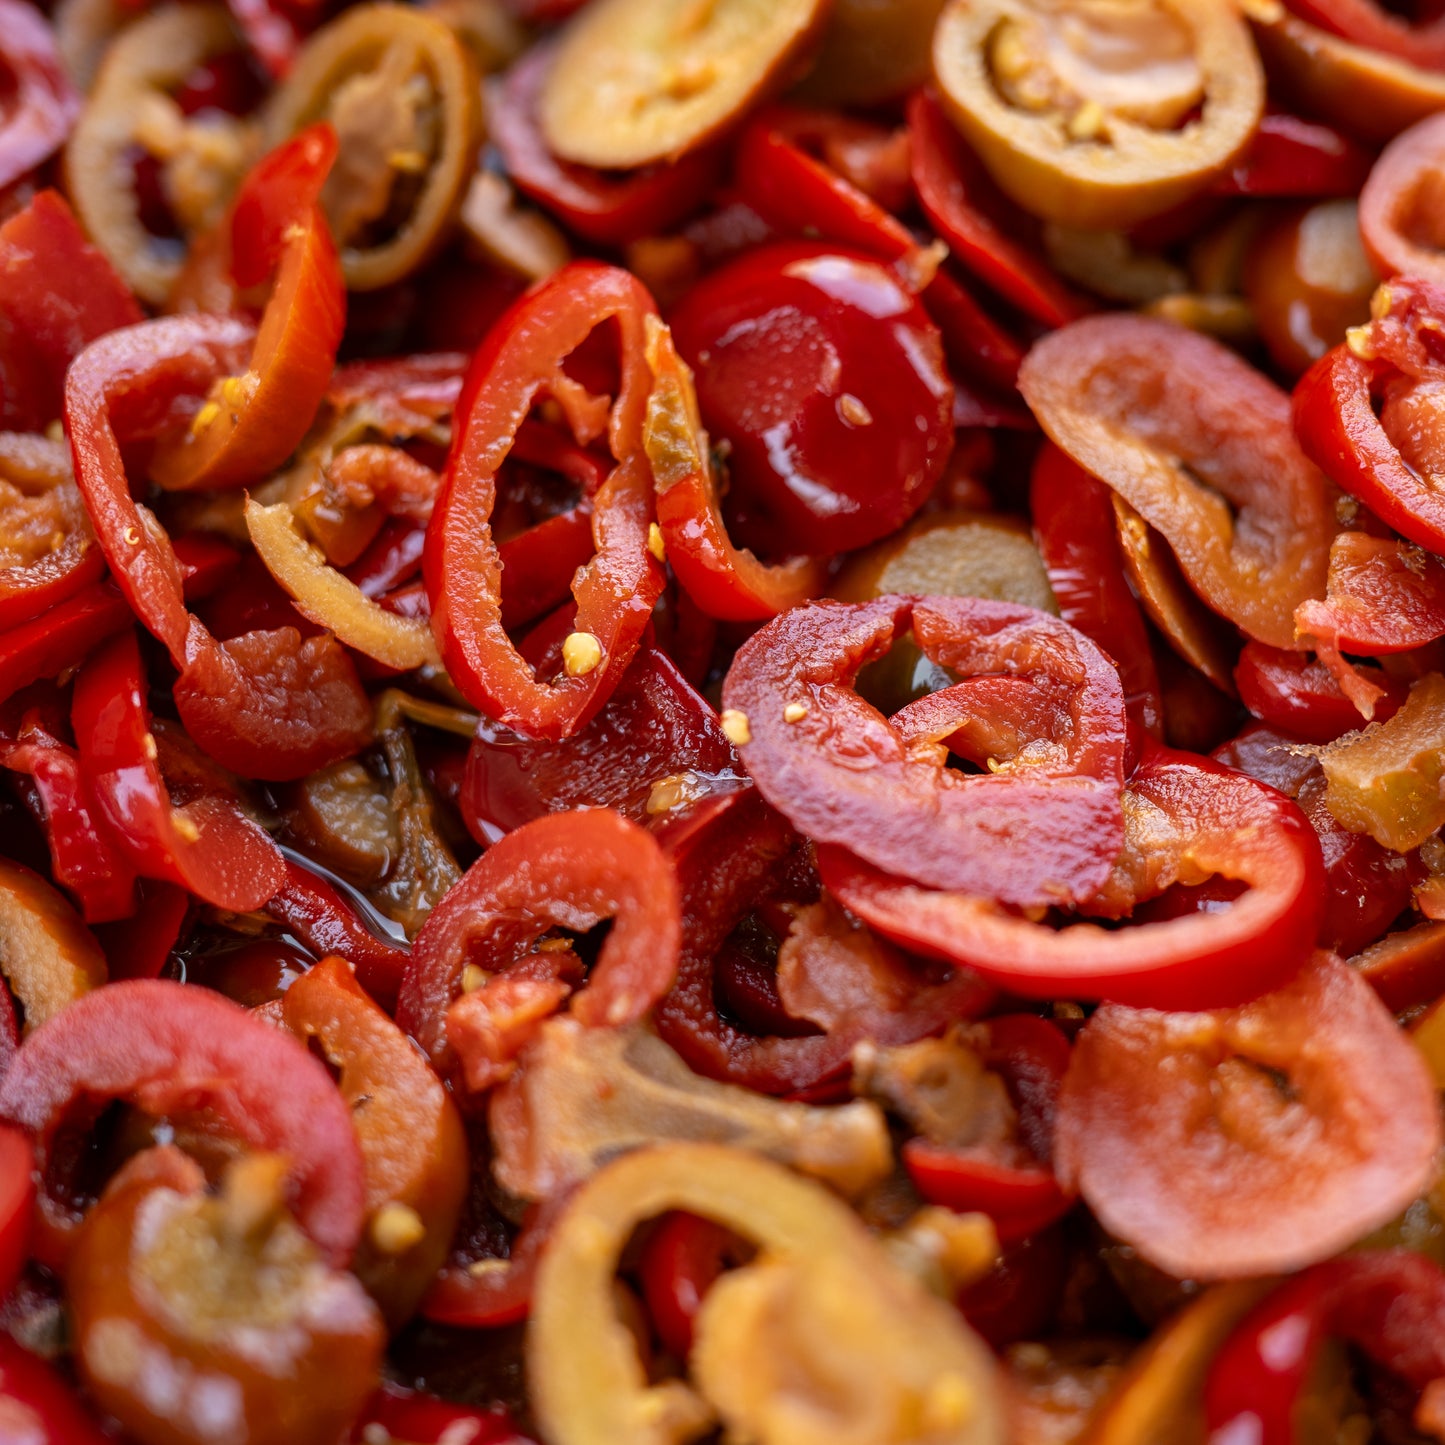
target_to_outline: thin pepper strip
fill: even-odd
[[[21,0],[0,0],[0,57],[14,90],[7,98],[5,119],[0,124],[0,189],[10,185],[52,155],[64,141],[81,107],[81,99],[66,74],[51,25],[34,6]]]
[[[300,638],[293,629],[249,633],[220,644],[185,608],[178,559],[168,538],[132,498],[119,442],[158,434],[174,423],[177,397],[202,395],[214,381],[242,369],[255,335],[245,322],[219,317],[174,317],[106,334],[78,357],[67,376],[66,417],[78,484],[116,582],[137,618],[164,643],[181,675],[174,691],[178,710],[192,737],[224,766],[249,777],[288,781],[354,752],[371,740],[371,710],[349,657],[331,637]]]
[[[646,546],[652,516],[651,475],[642,446],[643,417],[652,379],[645,358],[645,318],[656,313],[651,298],[630,273],[594,263],[575,263],[523,298],[490,332],[476,354],[457,411],[456,433],[427,539],[423,566],[435,634],[448,672],[471,704],[519,731],[553,741],[574,734],[604,703],[634,655],[664,581],[664,570]],[[516,650],[502,625],[501,568],[491,523],[500,469],[533,405],[548,395],[562,407],[578,440],[585,444],[606,433],[616,466],[593,498],[594,559],[574,578],[575,630],[590,637],[601,653],[592,666],[549,682],[539,678]],[[620,343],[620,386],[612,405],[588,392],[563,369],[569,356],[608,319],[615,320]]]
[[[344,1266],[352,1255],[362,1228],[364,1188],[362,1159],[348,1109],[324,1067],[295,1038],[266,1024],[209,990],[160,980],[137,980],[111,984],[77,1001],[26,1040],[0,1085],[0,1119],[21,1126],[33,1143],[41,1180],[35,1253],[50,1264],[62,1263],[81,1218],[50,1176],[59,1136],[67,1122],[104,1101],[123,1099],[157,1117],[210,1109],[232,1135],[253,1149],[283,1151],[289,1159],[290,1194],[297,1220],[332,1265]]]
[[[76,682],[72,713],[81,764],[101,811],[133,867],[142,874],[178,884],[219,907],[242,913],[263,906],[279,888],[284,876],[284,859],[268,835],[226,796],[209,792],[179,807],[172,804],[159,770],[146,699],[147,686],[134,633],[128,631],[107,644],[84,666]]]

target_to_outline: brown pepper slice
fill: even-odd
[[[934,32],[934,71],[950,115],[1003,189],[1035,215],[1079,227],[1122,228],[1166,210],[1202,189],[1247,144],[1263,112],[1264,78],[1247,26],[1232,6],[1193,0],[951,0]]]
[[[539,118],[547,142],[562,159],[601,168],[629,168],[678,157],[723,130],[764,93],[782,83],[819,30],[829,8],[824,0],[597,0],[582,11],[563,36],[540,99]]]

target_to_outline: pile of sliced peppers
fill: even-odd
[[[0,0],[0,1442],[51,1445],[1421,1445],[1445,1436],[1445,27],[1437,4],[1327,0]]]

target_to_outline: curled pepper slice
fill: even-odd
[[[1329,543],[1336,529],[1324,478],[1300,449],[1289,427],[1289,397],[1219,342],[1171,323],[1143,316],[1113,314],[1085,319],[1048,335],[1033,347],[1020,374],[1020,387],[1043,428],[1063,451],[1113,489],[1167,539],[1188,581],[1208,605],[1258,640],[1284,649],[1295,645],[1294,607],[1323,592]]]
[[[581,972],[570,946],[527,956],[538,939],[554,924],[581,932],[606,917],[614,920],[587,986],[577,995],[572,1012],[587,1025],[619,1025],[638,1020],[666,991],[675,976],[682,934],[677,889],[672,867],[649,833],[608,808],[547,815],[517,828],[495,843],[434,909],[415,941],[399,997],[398,1018],[440,1067],[454,1064],[457,1045],[449,1035],[459,1022],[475,1041],[461,1059],[476,1088],[503,1076],[520,1043],[514,1030],[510,1038],[477,1031],[494,1004],[498,1011],[518,1007],[514,984],[527,977],[542,1011],[531,1018],[533,1029],[570,991],[558,971]],[[463,994],[463,973],[469,964],[494,978]]]
[[[1225,912],[1186,915],[1115,930],[1082,921],[1057,930],[1001,909],[987,897],[928,890],[905,883],[835,846],[820,847],[817,860],[825,884],[849,909],[885,936],[927,955],[949,958],[1020,995],[1046,997],[1100,997],[1151,1007],[1212,1007],[1249,998],[1295,974],[1317,937],[1323,890],[1320,851],[1313,830],[1294,803],[1254,780],[1210,761],[1151,745],[1125,793],[1126,844],[1109,885],[1086,909],[1117,917],[1177,881],[1196,882],[1216,874],[1248,883],[1251,888]]]
[[[491,330],[474,358],[458,409],[457,431],[427,537],[424,569],[434,631],[449,673],[472,705],[523,733],[553,741],[573,734],[602,706],[634,655],[664,581],[663,569],[648,548],[652,481],[641,439],[651,376],[645,357],[645,317],[656,311],[645,289],[627,272],[594,263],[575,263],[527,295]],[[548,395],[563,408],[579,441],[587,444],[606,432],[616,466],[593,498],[593,534],[598,553],[574,578],[575,634],[586,640],[572,667],[554,682],[543,681],[515,649],[502,624],[501,567],[492,527],[498,474],[535,402]],[[611,408],[565,372],[564,363],[593,331],[613,317],[620,340],[620,384]]]
[[[168,490],[212,490],[260,482],[290,456],[306,432],[330,384],[345,317],[345,299],[336,250],[316,198],[337,156],[337,138],[329,126],[312,126],[262,159],[249,173],[215,243],[229,253],[231,278],[243,289],[275,277],[250,358],[240,374],[217,379],[187,428],[162,436],[149,466],[152,479]]]
[[[89,342],[108,331],[141,321],[142,311],[111,263],[87,238],[65,200],[56,191],[44,190],[0,227],[0,323],[5,339],[0,351],[0,426],[37,433],[61,415],[64,379],[69,364]],[[5,451],[23,466],[12,442]]]
[[[1176,1278],[1213,1279],[1286,1272],[1328,1258],[1402,1211],[1433,1178],[1442,1127],[1437,1096],[1426,1065],[1364,979],[1333,955],[1321,953],[1288,985],[1236,1010],[1207,1013],[1162,1013],[1107,1004],[1095,1013],[1077,1040],[1059,1100],[1054,1161],[1062,1182],[1078,1189],[1105,1227]],[[1173,1086],[1162,1092],[1155,1084],[1165,1070]]]
[[[1116,669],[1090,640],[1055,617],[1016,605],[969,599],[889,597],[858,604],[816,603],[793,609],[760,630],[739,650],[724,686],[724,707],[742,718],[741,755],[761,794],[801,832],[818,842],[843,845],[875,865],[934,887],[956,889],[1023,906],[1078,901],[1102,885],[1122,841],[1124,702]],[[910,625],[924,654],[969,680],[914,705],[905,731],[864,702],[851,685],[860,667],[883,653]],[[944,768],[947,750],[939,745],[973,722],[986,731],[989,703],[978,686],[996,681],[1026,691],[1032,704],[1012,751],[1018,759],[979,776]],[[973,760],[983,766],[991,751],[984,736]]]
[[[1264,111],[1264,75],[1244,18],[1236,10],[1200,0],[1165,0],[1124,8],[1094,2],[1060,9],[1031,0],[951,0],[934,33],[934,68],[944,105],[1000,186],[1034,215],[1075,226],[1118,229],[1158,214],[1202,191],[1246,147]]]
[[[0,1085],[0,1118],[24,1128],[33,1143],[43,1186],[39,1194],[37,1255],[53,1264],[64,1260],[81,1220],[50,1174],[60,1134],[105,1101],[124,1100],[155,1116],[206,1109],[250,1149],[282,1152],[288,1159],[288,1195],[299,1223],[331,1264],[346,1265],[361,1235],[364,1194],[362,1159],[348,1108],[323,1065],[294,1038],[263,1023],[210,990],[159,980],[114,982],[79,999],[25,1041]]]
[[[1248,1434],[1261,1445],[1291,1445],[1296,1438],[1294,1412],[1327,1337],[1346,1339],[1417,1394],[1431,1386],[1445,1391],[1445,1270],[1422,1255],[1403,1250],[1369,1250],[1319,1264],[1276,1288],[1240,1322],[1215,1358],[1205,1384],[1204,1407],[1211,1443]]]
[[[1293,401],[1295,430],[1306,453],[1341,487],[1402,536],[1433,553],[1445,553],[1445,501],[1430,479],[1440,471],[1445,453],[1445,432],[1438,421],[1439,387],[1445,379],[1445,349],[1437,333],[1445,318],[1445,287],[1408,277],[1397,277],[1378,290],[1372,302],[1372,320],[1322,357],[1298,383]]]
[[[616,244],[665,233],[700,205],[715,185],[725,157],[721,147],[707,146],[688,152],[675,161],[620,174],[570,164],[554,156],[543,139],[537,119],[538,102],[552,59],[551,47],[538,43],[509,69],[488,105],[491,138],[500,152],[509,180],[579,235],[600,244]]]
[[[190,735],[223,765],[249,777],[283,781],[302,776],[367,744],[372,734],[371,710],[349,657],[331,636],[300,639],[294,629],[247,632],[222,644],[185,607],[178,559],[167,536],[131,498],[120,443],[164,430],[178,395],[202,395],[216,379],[242,371],[255,333],[243,322],[221,317],[174,317],[107,334],[79,356],[67,375],[66,416],[80,491],[113,574],[137,618],[164,643],[181,675],[174,692],[178,709]]]
[[[173,804],[159,770],[146,699],[147,685],[133,631],[128,631],[101,649],[84,667],[76,682],[72,714],[81,762],[100,810],[138,873],[180,884],[215,906],[243,912],[263,905],[276,891],[284,877],[283,858],[270,837],[227,796],[208,792],[178,807]]]
[[[340,1074],[338,1088],[354,1114],[366,1177],[366,1228],[353,1268],[395,1328],[410,1317],[446,1257],[467,1186],[467,1148],[460,1117],[444,1087],[399,1028],[370,1000],[341,958],[326,958],[296,981],[282,997],[280,1012],[286,1027],[304,1041],[313,1039]]]
[[[673,1445],[708,1424],[714,1408],[730,1429],[769,1445],[790,1441],[900,1442],[925,1438],[954,1445],[984,1445],[1005,1439],[1002,1406],[991,1360],[955,1313],[892,1265],[852,1211],[823,1189],[754,1154],[718,1146],[675,1144],[630,1154],[600,1172],[573,1197],[559,1221],[539,1268],[526,1349],[542,1432],[557,1445],[601,1445],[626,1438],[642,1445]],[[639,1222],[678,1209],[718,1222],[761,1248],[761,1258],[714,1283],[698,1314],[692,1362],[703,1399],[680,1384],[649,1386],[631,1334],[616,1315],[613,1292],[620,1255]]]
[[[751,550],[733,545],[721,515],[706,431],[702,428],[691,371],[678,355],[669,330],[654,317],[647,317],[647,358],[653,377],[644,432],[644,445],[654,478],[656,511],[668,562],[687,592],[708,615],[727,620],[750,620],[771,617],[822,591],[828,573],[824,559],[801,557],[771,565],[761,562]]]

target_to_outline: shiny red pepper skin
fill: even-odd
[[[1003,197],[947,117],[932,89],[922,88],[909,99],[907,111],[912,181],[920,202],[938,236],[950,247],[950,253],[982,282],[1043,326],[1057,327],[1086,314],[1093,307],[1063,284],[1046,263],[1014,237],[1029,235],[1028,219]]]
[[[694,1320],[705,1293],[723,1272],[735,1241],[730,1231],[714,1221],[682,1212],[671,1212],[658,1221],[643,1248],[639,1264],[639,1276],[650,1319],[664,1347],[677,1358],[685,1361],[692,1347]]]
[[[147,878],[139,884],[139,900],[133,917],[107,924],[94,925],[93,930],[106,956],[109,980],[160,977],[179,939],[191,908],[191,894],[180,885]]]
[[[1271,111],[1263,117],[1248,148],[1228,172],[1213,186],[1214,194],[1268,198],[1303,198],[1356,197],[1375,159],[1370,151],[1334,127],[1286,113]]]
[[[0,702],[39,679],[50,678],[79,665],[98,643],[127,627],[133,616],[122,594],[107,582],[93,584],[30,620],[0,633]]]
[[[1205,1385],[1204,1406],[1210,1445],[1226,1445],[1246,1439],[1258,1445],[1295,1445],[1294,1409],[1306,1385],[1320,1349],[1328,1336],[1347,1340],[1415,1392],[1445,1378],[1445,1272],[1427,1257],[1404,1250],[1369,1250],[1324,1262],[1282,1283],[1245,1318],[1216,1356]]]
[[[42,718],[37,711],[23,715],[12,739],[0,740],[0,765],[29,777],[30,785],[22,794],[44,831],[51,858],[52,877],[75,897],[88,924],[127,918],[136,910],[136,875],[119,842],[100,813],[76,749],[53,734],[60,724]]]
[[[603,705],[634,655],[664,581],[664,572],[646,546],[651,510],[651,474],[641,447],[643,415],[651,380],[644,353],[644,320],[656,311],[646,291],[628,272],[581,261],[565,268],[525,296],[491,331],[473,361],[458,407],[455,434],[442,487],[428,531],[423,567],[437,641],[451,677],[473,705],[519,731],[552,741],[574,734]],[[616,466],[594,497],[592,531],[597,555],[573,580],[577,631],[590,633],[601,646],[602,660],[589,673],[543,682],[516,650],[503,627],[500,560],[492,529],[499,473],[535,400],[549,392],[567,409],[579,442],[586,445],[605,432]],[[616,320],[620,346],[620,386],[607,413],[562,366],[610,317]]]
[[[1030,505],[1036,538],[1062,617],[1107,651],[1118,666],[1130,716],[1159,741],[1163,736],[1163,700],[1160,682],[1141,608],[1125,577],[1109,489],[1047,440],[1037,455],[1030,483]]]
[[[209,1109],[228,1132],[252,1149],[281,1151],[290,1159],[291,1201],[297,1220],[331,1264],[345,1266],[357,1242],[363,1223],[364,1191],[362,1158],[348,1107],[323,1065],[294,1037],[253,1018],[248,1012],[207,989],[159,980],[135,980],[107,985],[77,1000],[28,1037],[0,1083],[0,1120],[21,1126],[36,1149],[37,1169],[44,1178],[51,1169],[57,1138],[75,1110],[121,1098],[157,1117]],[[57,1181],[49,1179],[40,1191],[35,1256],[52,1265],[62,1264],[80,1220],[72,1203],[55,1193]]]
[[[917,242],[904,225],[856,187],[805,151],[810,138],[834,123],[834,117],[777,106],[756,117],[741,133],[735,165],[740,198],[782,235],[815,237],[858,248],[889,262],[903,261],[917,253]],[[946,271],[939,271],[922,291],[922,298],[942,331],[951,362],[985,387],[1011,392],[1024,353],[1020,344],[976,304],[969,292]]]
[[[552,59],[548,46],[535,45],[506,72],[488,109],[491,138],[500,153],[509,180],[578,235],[607,247],[667,232],[702,204],[717,182],[726,157],[724,147],[714,144],[691,150],[681,158],[621,174],[603,172],[561,161],[548,150],[535,118],[536,105]]]
[[[219,907],[245,912],[263,905],[279,889],[285,872],[282,857],[269,836],[228,798],[217,794],[203,796],[178,809],[172,804],[155,759],[155,742],[150,732],[145,679],[134,633],[120,634],[91,658],[77,678],[71,714],[82,766],[104,817],[137,872],[182,886]]]
[[[500,1406],[482,1410],[449,1403],[421,1392],[384,1382],[355,1426],[350,1438],[358,1445],[368,1445],[368,1427],[379,1426],[390,1441],[405,1441],[409,1445],[533,1445]]]
[[[1307,742],[1324,744],[1363,726],[1365,719],[1342,691],[1327,666],[1299,652],[1287,652],[1250,640],[1243,649],[1234,675],[1242,703],[1263,723]],[[1405,698],[1407,689],[1377,670],[1371,673],[1385,690],[1385,696],[1376,702],[1373,721],[1383,721],[1394,714]]]

